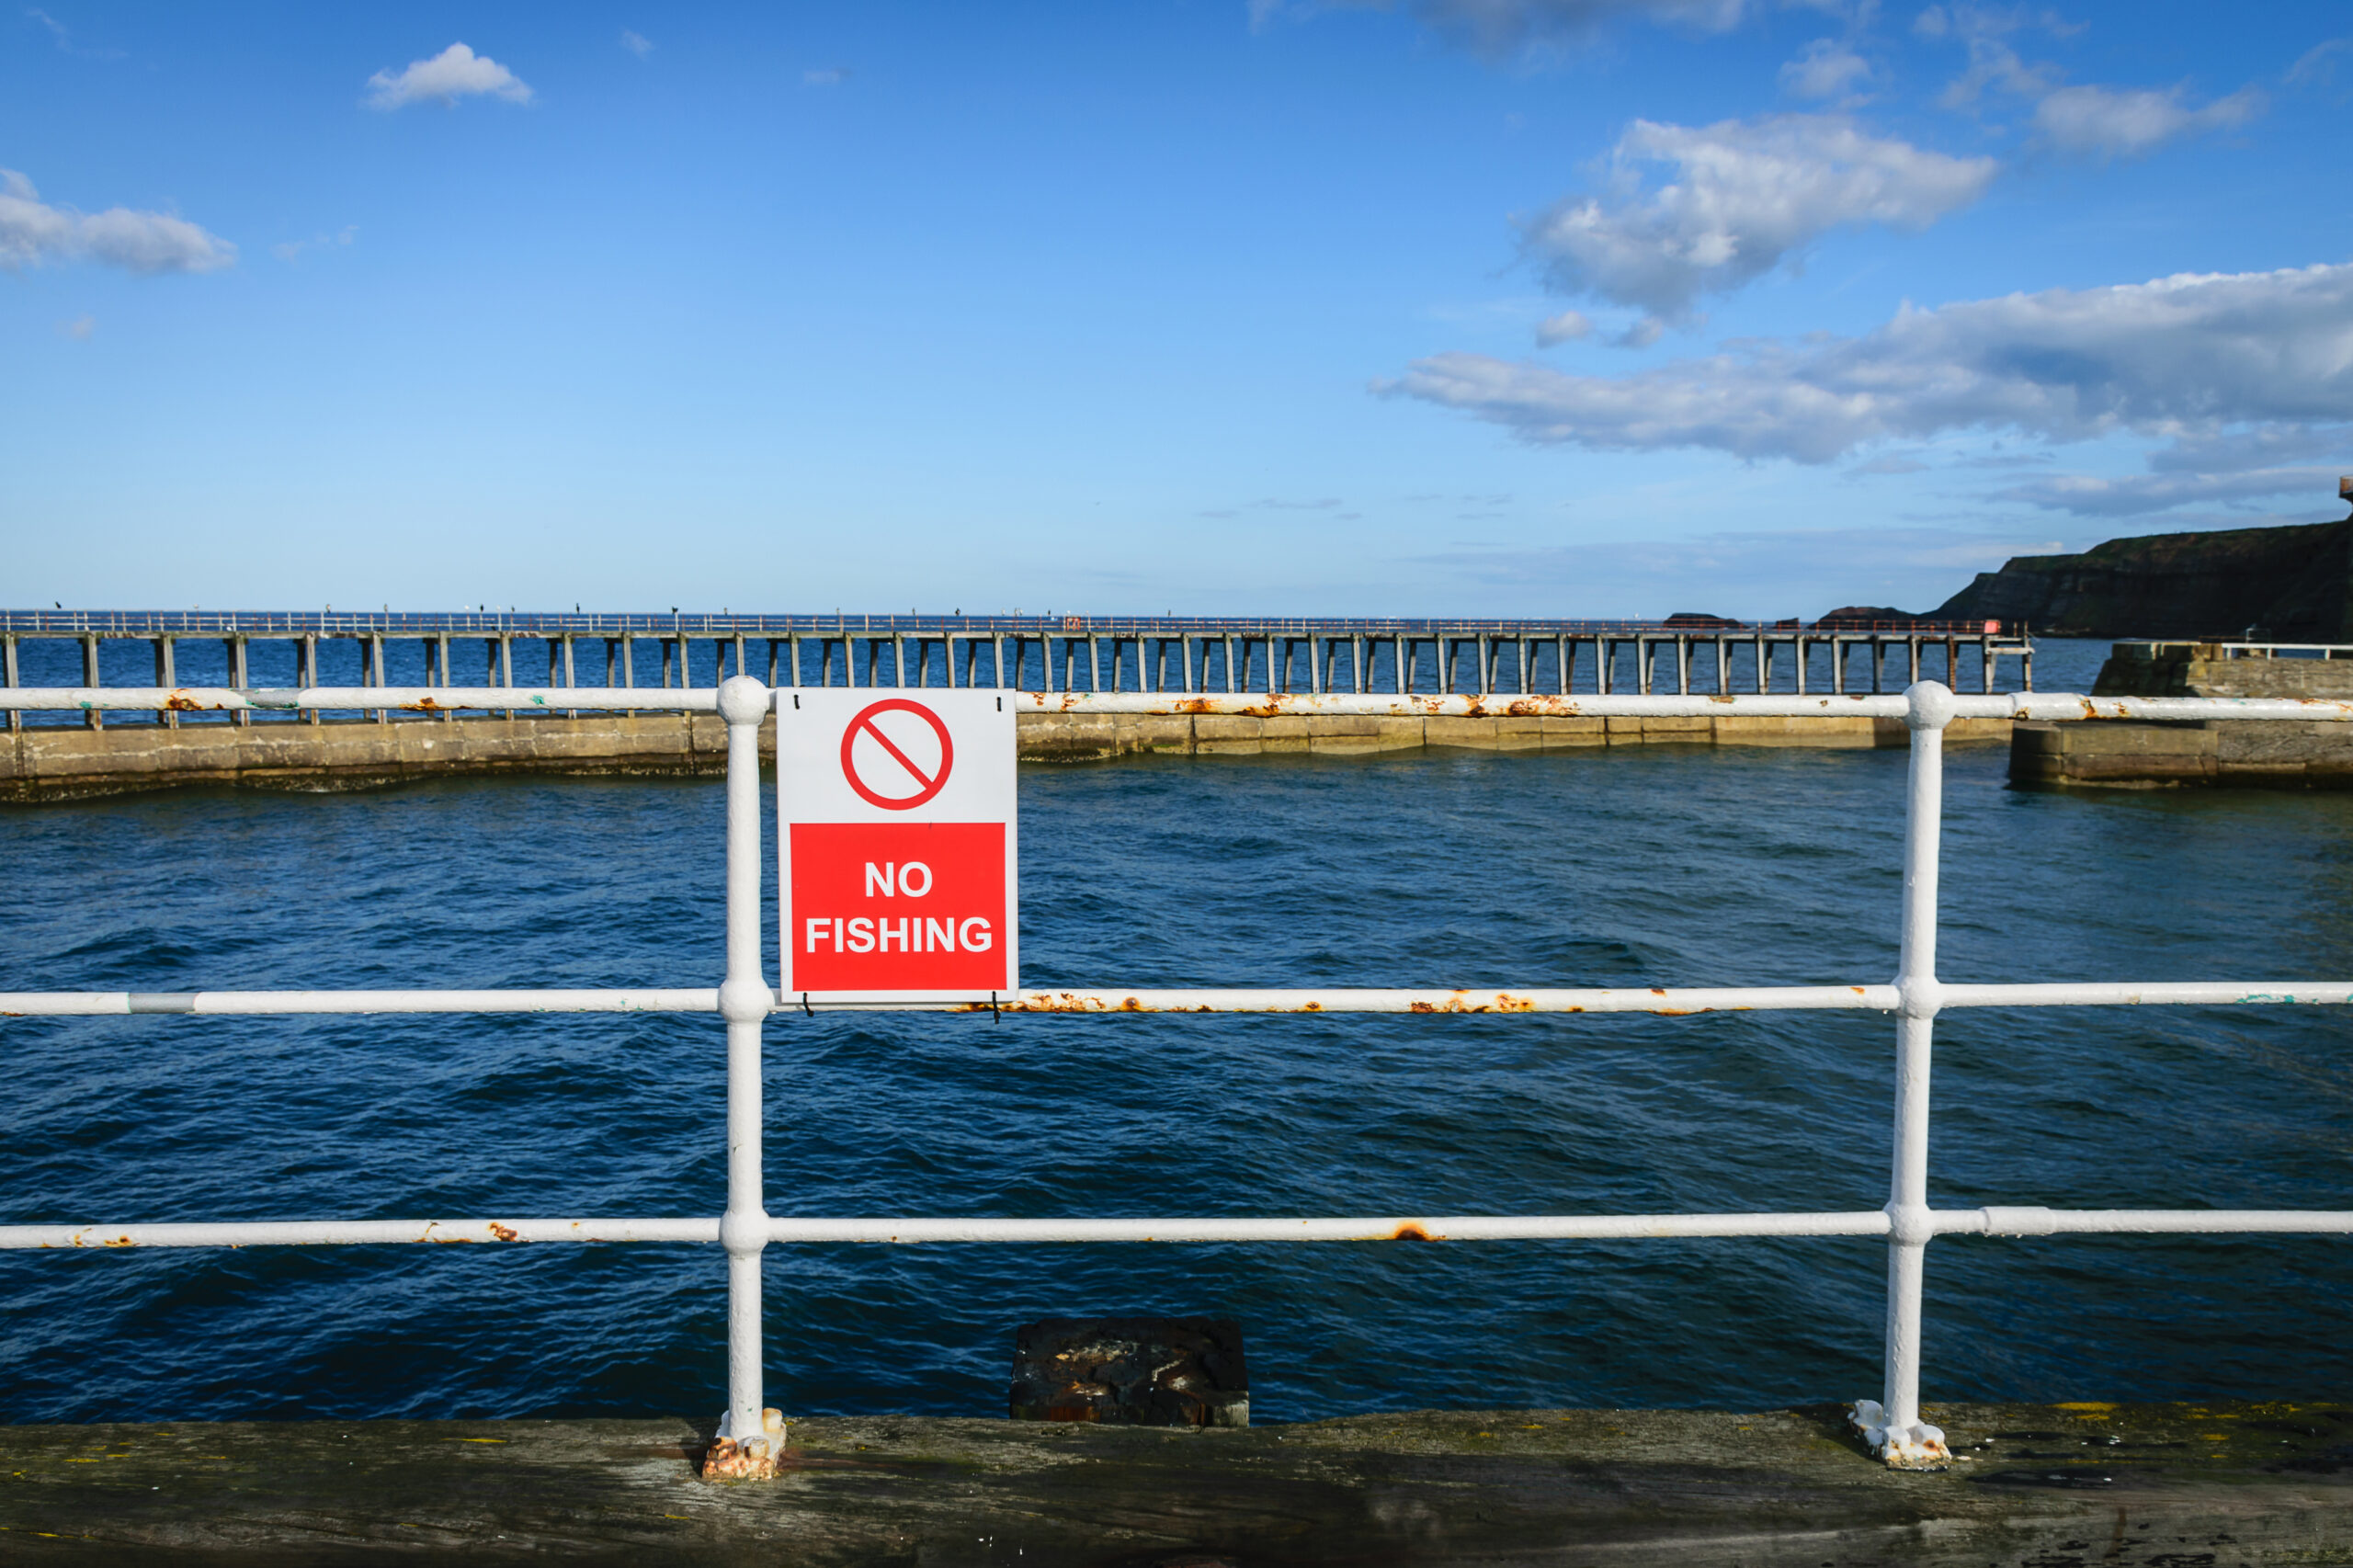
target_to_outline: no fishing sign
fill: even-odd
[[[830,1000],[978,1001],[1007,996],[1017,987],[1015,718],[1001,691],[948,689],[891,696],[870,688],[782,689],[777,693],[781,990]]]

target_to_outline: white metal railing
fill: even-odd
[[[0,1015],[41,1015],[671,1011],[721,1014],[728,1036],[728,1201],[718,1217],[426,1220],[0,1225],[0,1248],[51,1248],[477,1242],[718,1242],[729,1258],[729,1392],[719,1474],[772,1473],[782,1427],[764,1420],[759,1258],[767,1244],[830,1242],[1164,1243],[1815,1236],[1884,1236],[1890,1258],[1881,1399],[1855,1401],[1856,1423],[1889,1464],[1915,1469],[1946,1460],[1942,1432],[1920,1420],[1918,1395],[1925,1247],[1937,1235],[2132,1233],[2353,1233],[2353,1210],[2063,1210],[2029,1206],[1932,1210],[1927,1202],[1928,1093],[1934,1018],[1947,1007],[2353,1003],[2352,982],[2200,982],[1946,984],[1935,977],[1943,733],[1956,718],[2353,721],[2353,702],[2272,699],[2093,698],[2062,694],[1958,695],[1931,681],[1883,697],[1407,697],[1331,695],[1021,694],[1025,710],[1102,712],[1864,716],[1902,718],[1911,730],[1899,965],[1893,981],[1840,985],[1628,989],[1037,989],[951,1004],[827,1002],[779,993],[765,978],[758,733],[776,697],[763,683],[738,676],[715,689],[362,687],[272,691],[18,688],[0,693],[0,709],[220,707],[619,708],[715,710],[727,722],[725,972],[715,989],[0,993]],[[1871,1009],[1897,1016],[1892,1187],[1884,1207],[1853,1211],[1641,1215],[1074,1218],[771,1218],[763,1206],[761,1031],[769,1012],[802,1008],[1069,1013],[1692,1013],[1733,1009]]]
[[[2239,638],[2188,639],[2128,639],[2116,643],[2116,648],[2147,648],[2153,655],[2172,649],[2212,649],[2219,658],[2272,657],[2279,654],[2310,655],[2325,660],[2353,657],[2353,643],[2293,643],[2243,640]]]

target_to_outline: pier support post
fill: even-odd
[[[1858,1402],[1855,1421],[1892,1469],[1937,1469],[1950,1461],[1941,1431],[1919,1419],[1924,1249],[1935,1233],[1927,1187],[1933,1022],[1941,1002],[1936,967],[1943,734],[1953,715],[1952,692],[1937,682],[1914,682],[1906,691],[1910,751],[1907,790],[1892,1166],[1883,1398],[1880,1403]]]
[[[95,634],[85,634],[81,639],[84,654],[84,686],[93,688],[102,686],[100,674],[98,639]],[[85,710],[85,726],[93,730],[104,728],[104,713],[94,706]]]
[[[18,639],[12,634],[0,637],[0,677],[7,687],[14,688],[20,684],[18,662]],[[7,728],[11,733],[22,731],[23,723],[21,711],[11,709],[7,716]]]
[[[728,1407],[720,1436],[733,1443],[714,1446],[706,1472],[772,1476],[785,1439],[781,1423],[769,1424],[764,1405],[761,1258],[767,1241],[762,1150],[762,1031],[775,995],[762,971],[761,852],[758,733],[773,697],[762,683],[739,676],[721,683],[718,703],[728,728],[726,794],[725,978],[719,993],[727,1041],[727,1202],[720,1230],[728,1267]]]
[[[167,634],[160,634],[153,639],[154,671],[155,684],[160,687],[169,689],[176,687],[174,639]],[[158,715],[165,728],[178,728],[178,713],[167,710]]]
[[[226,642],[229,669],[229,683],[233,688],[243,691],[249,684],[247,639],[242,634],[230,636]],[[240,726],[251,725],[253,713],[246,710],[237,710],[232,715],[232,723]]]

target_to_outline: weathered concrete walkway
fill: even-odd
[[[0,1428],[0,1562],[337,1562],[381,1556],[834,1564],[1110,1564],[1173,1568],[1347,1562],[1370,1564],[1951,1564],[1977,1568],[2194,1568],[2353,1562],[2353,1403],[2187,1406],[1931,1406],[1959,1460],[1944,1473],[1893,1473],[1861,1453],[1833,1407],[1740,1415],[1687,1412],[1504,1411],[1367,1416],[1302,1425],[1185,1431],[906,1417],[805,1419],[791,1424],[790,1473],[774,1482],[702,1483],[694,1472],[708,1430],[680,1420],[36,1426]]]

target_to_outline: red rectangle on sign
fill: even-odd
[[[1006,831],[1003,824],[792,824],[790,829],[790,990],[800,991],[961,991],[982,994],[1007,990]]]

